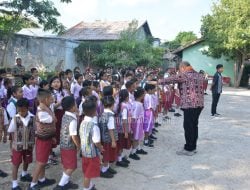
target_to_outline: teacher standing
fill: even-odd
[[[186,143],[181,151],[176,151],[177,155],[181,155],[192,156],[197,153],[196,148],[197,148],[198,132],[198,127],[199,117],[204,107],[204,96],[203,85],[204,79],[203,75],[195,71],[189,63],[185,61],[180,63],[179,69],[180,73],[176,75],[166,78],[163,83],[169,84],[172,83],[177,83],[180,91],[180,106],[184,113],[184,127],[185,139]]]

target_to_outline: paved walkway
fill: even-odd
[[[211,96],[205,96],[206,106],[201,115],[199,129],[200,129],[198,147],[198,154],[192,157],[186,157],[178,156],[174,153],[183,146],[184,141],[182,123],[182,118],[175,118],[171,115],[172,118],[171,123],[165,123],[159,128],[160,132],[154,149],[147,149],[150,154],[146,156],[142,157],[141,161],[133,161],[128,169],[122,169],[118,168],[118,174],[112,180],[99,179],[95,180],[96,186],[99,190],[182,190],[250,190],[250,106],[250,90],[227,88],[221,98],[218,110],[223,116],[216,118],[212,118],[210,114]],[[9,159],[8,146],[1,144],[0,151],[0,168],[5,170],[6,172],[11,173],[10,163],[6,161]],[[48,177],[53,177],[59,180],[61,173],[60,166],[52,166],[47,171]],[[11,181],[11,177],[4,179],[0,179],[0,189],[10,189]],[[81,177],[80,162],[79,163],[79,169],[73,176],[73,180],[81,185],[82,181]],[[24,187],[28,184],[20,184]],[[46,188],[50,190],[53,188]]]

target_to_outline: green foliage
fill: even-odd
[[[99,67],[104,67],[108,65],[116,67],[127,67],[132,66],[142,65],[150,67],[154,67],[158,66],[162,64],[162,59],[164,52],[163,48],[153,48],[151,42],[150,44],[151,39],[147,39],[143,41],[138,39],[137,33],[138,23],[137,21],[132,21],[128,29],[122,32],[119,40],[113,41],[104,42],[100,44],[92,42],[88,43],[83,43],[78,47],[74,51],[76,55],[78,62],[86,63],[90,57],[90,62],[94,64]],[[91,53],[91,57],[86,53],[90,48]]]
[[[202,19],[202,23],[201,32],[203,37],[208,44],[209,45],[209,49],[207,53],[209,55],[217,58],[223,55],[234,56],[238,54],[245,55],[250,53],[250,4],[249,0],[220,0],[220,3],[214,4],[212,10],[212,14],[204,16]]]

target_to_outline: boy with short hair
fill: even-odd
[[[55,125],[56,119],[54,114],[50,108],[50,106],[53,102],[53,97],[50,91],[49,90],[39,89],[38,92],[39,108],[38,106],[36,117],[36,128],[37,126],[36,135],[37,139],[36,140],[36,165],[35,169],[33,173],[33,177],[32,181],[28,190],[38,190],[43,187],[53,185],[56,181],[53,179],[49,179],[45,178],[45,167],[48,161],[50,153],[51,153],[52,147],[56,142],[55,136],[56,132],[56,128]]]
[[[54,189],[55,190],[74,189],[78,189],[78,185],[73,183],[69,181],[70,177],[77,167],[77,152],[80,148],[80,140],[78,135],[77,134],[77,115],[76,117],[77,108],[74,97],[73,96],[64,97],[61,103],[62,107],[65,112],[62,119],[61,132],[60,144],[61,152],[61,159],[63,167],[63,174],[59,183]]]
[[[87,101],[83,103],[83,111],[85,116],[84,119],[81,124],[80,129],[81,144],[82,156],[82,167],[84,175],[83,181],[84,190],[96,190],[95,186],[92,183],[91,178],[95,178],[100,176],[100,164],[101,166],[100,157],[100,152],[103,152],[103,148],[101,144],[100,130],[96,123],[95,123],[93,119],[96,114],[96,102],[89,100],[87,100]]]
[[[18,190],[22,189],[18,185],[17,179],[18,169],[21,163],[23,162],[24,168],[21,175],[20,180],[30,182],[32,178],[31,178],[30,174],[27,173],[28,165],[33,162],[32,161],[32,157],[33,147],[35,143],[35,116],[28,112],[29,108],[29,101],[25,98],[21,98],[16,103],[18,114],[13,117],[10,124],[8,131],[12,136],[12,179],[13,177],[12,186],[12,190]]]

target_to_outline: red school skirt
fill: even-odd
[[[103,153],[103,162],[115,162],[117,159],[117,148],[113,148],[111,147],[111,143],[103,143],[104,152]]]
[[[61,149],[61,161],[64,169],[76,169],[77,167],[77,150],[75,149],[68,149],[70,150],[65,149]]]
[[[92,179],[90,178],[95,178],[100,177],[100,168],[101,164],[99,156],[98,156],[94,158],[90,158],[82,157],[82,170],[84,174],[84,177],[87,178]]]
[[[62,118],[64,114],[64,111],[60,109],[56,109],[58,110],[55,110],[55,115],[57,120],[56,125],[56,145],[59,145],[60,143],[60,136],[61,126]],[[55,148],[54,146],[53,148]]]
[[[130,132],[128,135],[128,137],[126,140],[124,136],[126,135],[123,133],[119,133],[118,136],[118,143],[117,143],[119,150],[125,149],[129,150],[131,148],[132,144],[131,140],[132,136]]]

